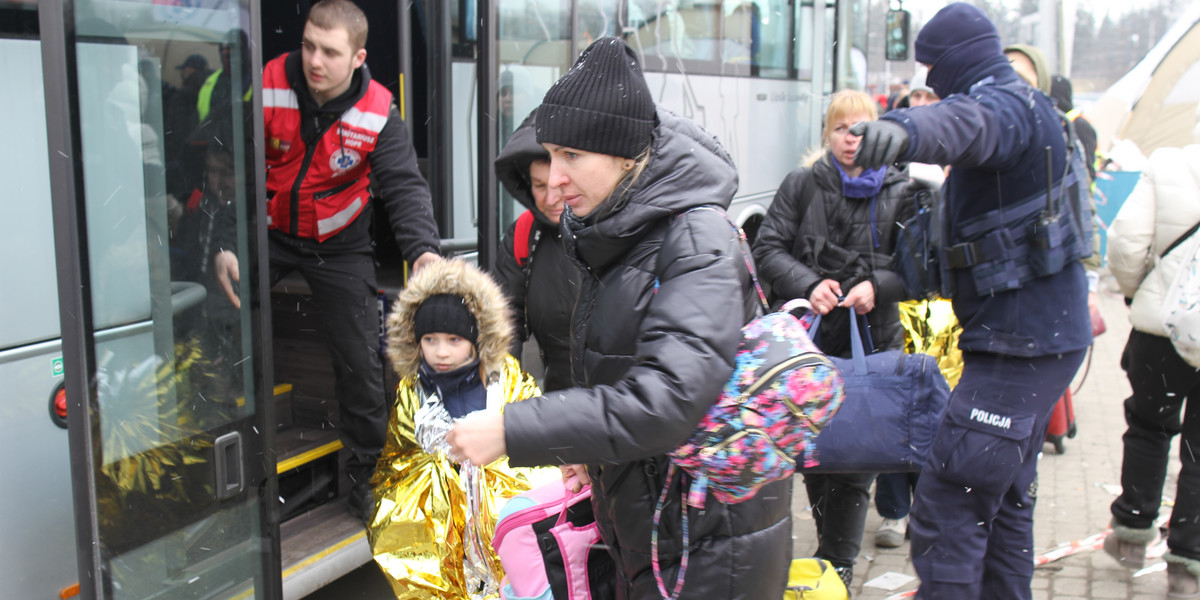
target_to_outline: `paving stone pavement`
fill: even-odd
[[[1108,331],[1095,340],[1089,371],[1074,399],[1078,430],[1077,437],[1065,440],[1065,453],[1057,456],[1052,445],[1046,443],[1039,467],[1039,495],[1035,511],[1035,555],[1041,555],[1051,549],[1104,532],[1109,522],[1109,506],[1120,490],[1121,438],[1125,428],[1122,405],[1131,388],[1118,363],[1129,331],[1127,312],[1114,280],[1106,274],[1101,281],[1100,302]],[[1032,584],[1034,600],[1072,600],[1095,599],[1158,600],[1166,597],[1165,570],[1136,576],[1100,550],[1084,550],[1036,568]],[[909,556],[909,542],[896,549],[876,548],[872,536],[882,520],[872,505],[867,521],[862,553],[857,561],[851,592],[855,600],[885,600],[903,592],[916,589],[917,583]],[[794,557],[811,556],[817,547],[815,529],[804,488],[797,477],[794,498]],[[909,583],[889,591],[863,585],[887,573],[898,573],[914,577]],[[1177,440],[1163,493],[1173,497],[1179,466]],[[1079,387],[1084,368],[1071,387]],[[1148,567],[1161,562],[1160,558],[1147,560]]]

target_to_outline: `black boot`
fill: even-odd
[[[853,566],[844,566],[842,567],[835,567],[835,572],[838,574],[845,586],[847,591],[847,598],[849,598],[851,594],[850,590],[850,586],[853,579]]]
[[[348,499],[348,508],[351,514],[362,520],[365,525],[369,526],[373,519],[375,511],[375,500],[370,485],[364,482],[352,486]]]

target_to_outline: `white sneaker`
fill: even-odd
[[[901,546],[905,542],[908,521],[908,517],[906,516],[899,519],[884,519],[881,524],[875,535],[875,545],[879,547],[888,548],[896,548]]]

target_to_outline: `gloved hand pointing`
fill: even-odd
[[[852,135],[862,136],[855,155],[855,164],[865,168],[873,168],[894,163],[908,147],[909,139],[907,131],[904,126],[889,120],[878,120],[855,123],[849,130]]]

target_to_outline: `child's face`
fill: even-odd
[[[447,372],[469,364],[474,358],[474,345],[468,340],[457,335],[438,332],[434,332],[423,335],[420,341],[423,357],[427,364],[438,372]]]

